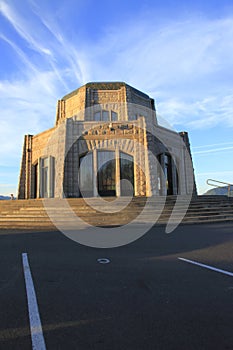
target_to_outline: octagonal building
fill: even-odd
[[[96,82],[89,83],[70,93],[57,102],[56,122],[54,127],[36,135],[25,135],[19,181],[18,199],[43,198],[67,198],[106,196],[146,196],[183,195],[196,193],[193,166],[191,156],[188,136],[187,132],[177,133],[158,124],[154,102],[148,95],[122,82]]]

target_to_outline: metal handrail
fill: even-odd
[[[211,179],[207,179],[206,183],[211,186],[219,188],[223,186],[217,186],[219,185],[208,183],[211,182],[220,183],[228,186],[228,197],[232,196],[231,195],[231,185],[233,188],[233,184],[228,183],[217,180]]]

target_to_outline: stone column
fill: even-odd
[[[26,135],[26,174],[25,195],[25,199],[30,199],[31,197],[31,192],[32,170],[32,135]]]
[[[185,150],[186,152],[185,146],[182,146],[181,144],[181,152],[182,156],[179,168],[179,175],[180,193],[182,195],[186,195],[187,193],[187,185],[186,180],[187,182],[186,172],[185,155]]]
[[[48,195],[49,198],[53,198],[54,196],[54,157],[50,156],[49,155],[48,164]]]
[[[139,181],[140,183],[139,169],[138,171],[139,167],[138,161],[139,157],[138,155],[139,153],[139,149],[138,142],[137,139],[135,143],[134,141],[134,190],[135,196],[139,196]]]
[[[38,160],[38,178],[37,182],[38,180],[37,193],[37,198],[41,198],[42,196],[42,160],[40,157]]]
[[[176,195],[178,194],[177,177],[177,164],[176,164],[174,156],[172,155],[171,161],[172,169],[172,186],[173,194]]]
[[[120,154],[119,147],[120,146],[116,145],[115,155],[116,163],[116,180],[115,178],[116,184],[116,196],[119,197],[121,196],[120,179]]]
[[[166,196],[167,194],[166,181],[164,172],[165,168],[165,154],[163,154],[165,153],[161,154],[161,169],[162,171],[160,179],[161,187],[161,194],[162,196]]]
[[[96,197],[98,196],[98,185],[97,181],[98,181],[97,175],[98,171],[97,154],[97,150],[95,147],[93,150],[93,196]]]

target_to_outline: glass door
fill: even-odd
[[[88,153],[80,158],[79,177],[79,185],[80,193],[81,197],[92,197],[93,195],[93,155],[92,153]]]
[[[116,165],[115,152],[111,151],[99,151],[98,154],[98,192],[100,196],[115,196],[116,194]]]

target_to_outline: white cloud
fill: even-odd
[[[222,143],[218,143],[210,144],[199,146],[191,147],[194,149],[198,149],[207,148],[215,146],[222,146],[229,145],[233,145],[233,142],[224,142]]]
[[[72,77],[72,80],[76,79],[76,84],[84,84],[85,76],[85,65],[81,58],[81,55],[76,48],[70,41],[63,37],[62,30],[58,25],[54,24],[53,18],[50,12],[50,18],[46,19],[46,12],[42,12],[38,6],[37,8],[32,1],[30,2],[35,10],[30,12],[30,17],[33,17],[34,21],[26,20],[22,13],[20,13],[20,7],[17,12],[14,7],[9,5],[3,0],[0,3],[0,11],[2,14],[14,28],[19,36],[28,44],[29,48],[39,53],[41,57],[40,64],[48,70],[52,69],[61,83],[62,83],[66,90],[70,90],[66,81],[68,71],[68,78]],[[7,38],[2,36],[2,38],[10,44],[25,63],[26,57],[23,56],[16,44],[14,44]],[[30,65],[31,58],[30,55],[28,60]],[[43,45],[47,42],[46,47]]]
[[[224,124],[224,125],[229,127],[233,127],[233,95],[229,95],[225,96],[217,95],[219,96],[206,97],[202,100],[190,101],[183,101],[175,99],[169,99],[162,102],[158,105],[159,111],[162,111],[162,114],[167,116],[167,118],[172,125],[176,125],[185,124],[188,128],[193,129],[202,129],[215,127],[220,124]]]
[[[5,18],[9,21],[21,37],[25,39],[31,46],[32,48],[42,54],[46,54],[47,55],[52,56],[52,54],[50,50],[37,40],[34,37],[31,33],[37,34],[36,33],[36,32],[30,30],[30,28],[28,24],[28,21],[26,20],[15,11],[13,7],[6,3],[5,1],[1,0],[0,3],[0,11]]]
[[[22,16],[4,1],[1,1],[1,11],[14,27],[19,35],[30,45],[41,54],[50,67],[62,85],[68,92],[69,86],[76,87],[90,80],[123,80],[147,92],[157,99],[158,113],[171,124],[177,126],[184,124],[190,129],[207,128],[216,126],[220,121],[233,128],[233,103],[232,86],[230,76],[233,69],[233,63],[231,59],[233,52],[233,43],[231,39],[233,35],[233,18],[210,20],[195,18],[178,22],[171,22],[165,25],[155,23],[153,14],[147,18],[138,18],[116,27],[106,28],[106,32],[100,41],[94,43],[90,41],[86,43],[78,36],[71,42],[68,34],[64,28],[60,28],[53,17],[31,0],[33,14],[36,19],[35,24],[25,20]],[[25,63],[27,63],[27,58],[13,42],[5,38]],[[46,49],[42,46],[44,42],[48,42]],[[51,40],[46,40],[46,34]],[[28,58],[28,68],[31,62]]]
[[[227,126],[233,127],[233,97],[232,93],[233,65],[232,57],[233,53],[233,17],[224,19],[212,20],[203,20],[196,18],[181,22],[168,24],[165,28],[157,27],[156,22],[150,18],[146,21],[139,20],[111,29],[102,40],[92,47],[88,65],[95,80],[117,80],[121,79],[147,92],[157,100],[158,113],[174,125],[186,124],[188,128],[208,128],[216,125],[221,122],[226,123]]]
[[[1,134],[0,163],[1,165],[8,164],[11,162],[17,162],[19,164],[23,142],[23,135],[29,133],[33,134],[39,132],[48,127],[52,127],[55,119],[56,103],[56,98],[48,94],[48,90],[53,91],[52,95],[56,96],[56,78],[53,73],[46,72],[42,73],[37,72],[37,75],[33,74],[27,79],[15,81],[14,82],[4,81],[0,82],[0,93],[1,113],[0,126]]]
[[[233,150],[233,147],[224,147],[220,148],[215,148],[207,150],[198,151],[194,151],[193,154],[207,154],[212,153],[221,152],[225,151],[224,152],[228,150]]]
[[[20,67],[17,76],[9,75],[9,80],[0,80],[0,100],[1,108],[0,127],[1,133],[0,166],[5,165],[18,164],[19,169],[23,142],[24,134],[35,134],[53,126],[55,121],[56,101],[64,94],[70,92],[72,81],[76,80],[75,88],[80,85],[83,78],[83,71],[86,65],[83,65],[77,51],[69,41],[62,39],[62,32],[51,28],[47,22],[46,28],[43,23],[43,19],[38,15],[39,20],[32,22],[24,19],[22,13],[4,1],[0,1],[0,12],[9,22],[20,36],[30,48],[30,50],[24,48],[17,43],[16,38],[9,32],[0,34],[0,39],[4,40],[11,48],[14,55],[14,59]],[[39,66],[38,59],[34,59],[31,50],[34,50],[40,54]],[[54,40],[48,40],[48,32]],[[16,183],[19,175],[15,173],[15,181]],[[5,175],[1,169],[1,176]],[[47,43],[45,47],[43,43]]]
[[[217,172],[210,172],[198,173],[195,175],[200,177],[203,176],[203,177],[210,176],[223,176],[228,175],[233,176],[233,171],[221,171]]]

